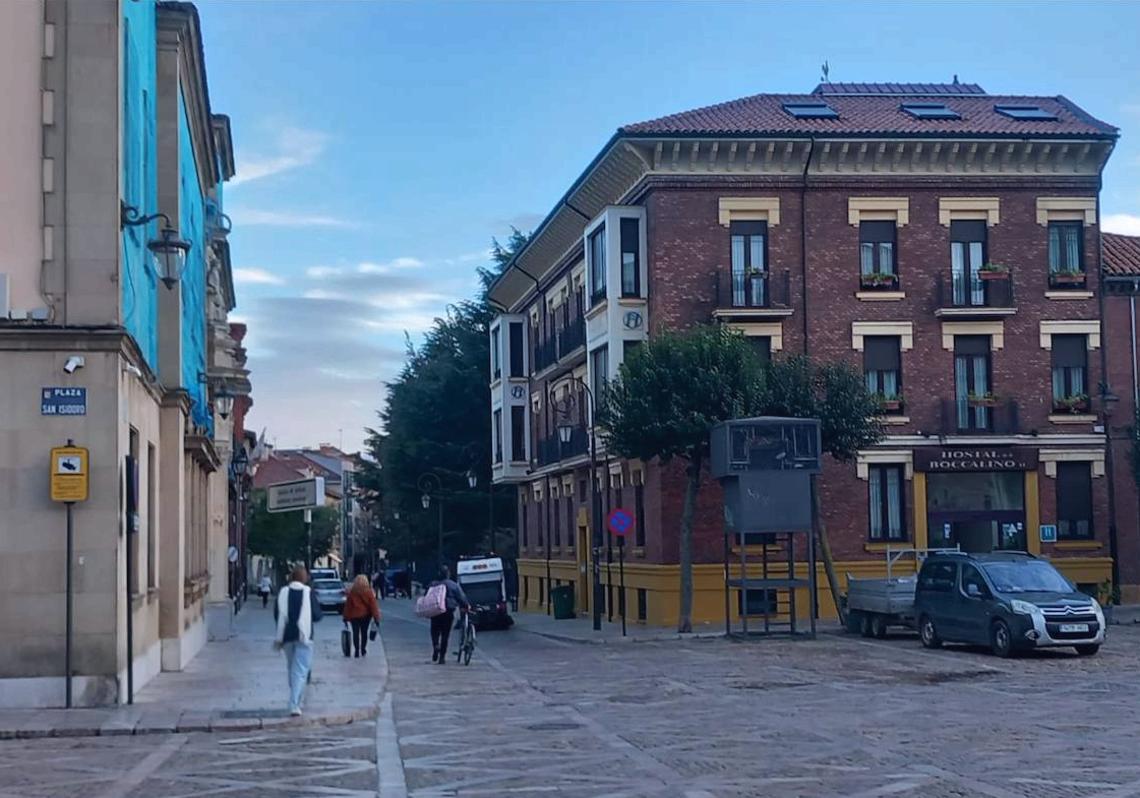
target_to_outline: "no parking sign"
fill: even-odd
[[[632,513],[622,508],[615,508],[607,515],[607,526],[610,532],[616,536],[623,537],[629,533],[633,528],[635,519]]]

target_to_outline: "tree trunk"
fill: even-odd
[[[697,496],[700,484],[701,457],[700,453],[692,453],[686,466],[687,481],[681,520],[680,553],[680,606],[678,626],[678,632],[687,633],[692,631],[693,578],[692,569],[692,524]]]
[[[846,612],[841,602],[838,582],[826,529],[822,519],[821,508],[816,475],[811,476],[811,489],[813,524],[820,557],[824,563],[826,577],[841,624],[846,626]]]

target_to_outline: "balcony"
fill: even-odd
[[[557,334],[559,358],[565,357],[572,351],[585,345],[586,337],[585,321],[582,316],[578,316],[570,321]]]
[[[991,270],[967,274],[963,273],[942,274],[937,281],[936,308],[935,315],[939,317],[980,318],[1008,316],[1016,312],[1014,297],[1012,273],[1008,270],[1001,271]]]
[[[941,404],[941,435],[1012,435],[1021,433],[1018,403],[1014,400],[1003,400],[990,397],[974,397],[958,399],[943,400]]]
[[[537,465],[541,467],[587,454],[589,437],[585,427],[574,427],[569,444],[561,444],[558,435],[540,439],[538,443]]]
[[[790,316],[793,311],[790,304],[790,271],[772,272],[733,273],[725,268],[715,274],[714,287],[716,300],[715,317],[757,318]]]
[[[557,362],[558,358],[557,349],[557,340],[554,336],[537,344],[534,351],[534,372],[537,373],[542,371]]]

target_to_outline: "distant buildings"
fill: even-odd
[[[0,706],[61,706],[65,695],[65,507],[49,497],[50,449],[70,441],[89,450],[89,496],[74,506],[74,631],[71,663],[75,705],[120,703],[161,670],[180,670],[198,652],[210,633],[226,635],[238,586],[229,567],[231,542],[240,526],[230,497],[241,493],[232,455],[245,442],[240,420],[251,401],[244,357],[226,319],[235,304],[222,186],[235,174],[229,118],[211,107],[198,12],[191,3],[144,0],[31,0],[0,4],[0,46],[7,64],[0,77],[0,186],[0,514]]]

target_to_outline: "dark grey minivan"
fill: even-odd
[[[994,552],[989,554],[939,553],[927,558],[918,576],[915,598],[915,614],[922,644],[931,649],[947,642],[988,645],[997,656],[1008,657],[1020,650],[1043,647],[1071,646],[1082,656],[1095,655],[1105,638],[1105,620],[1100,606],[1095,600],[1080,592],[1047,561],[1019,552]]]

